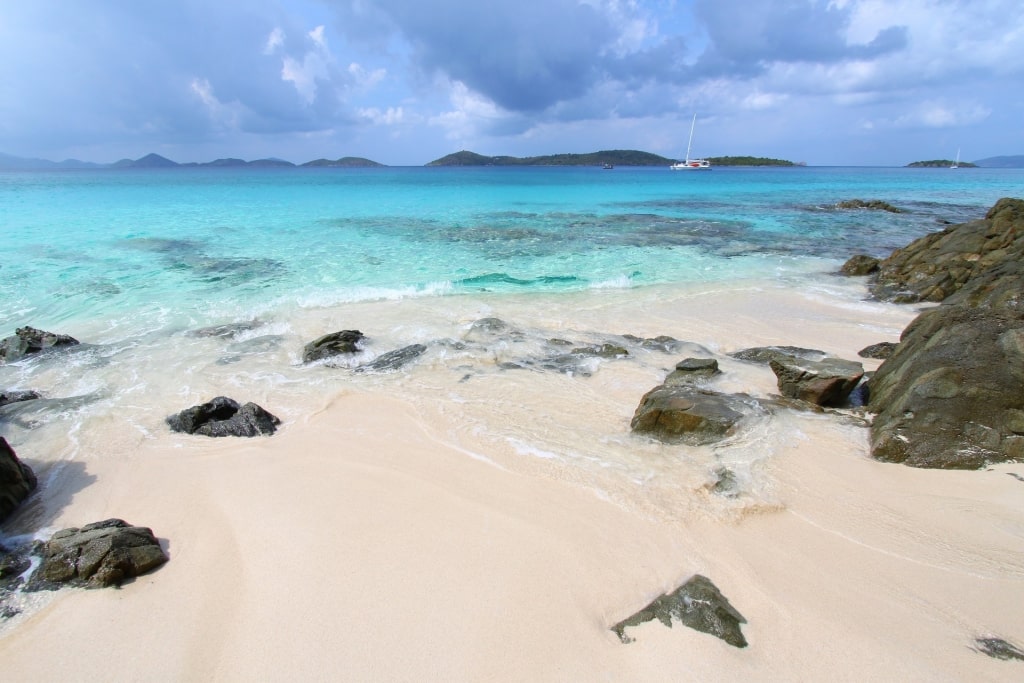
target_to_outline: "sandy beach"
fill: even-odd
[[[187,390],[139,397],[127,423],[110,418],[75,436],[85,456],[68,463],[47,462],[43,449],[25,442],[18,454],[42,468],[42,519],[51,530],[116,516],[153,529],[171,558],[166,565],[115,590],[69,590],[38,596],[0,633],[0,663],[6,680],[182,681],[187,680],[575,681],[790,680],[1010,681],[1021,678],[1021,662],[995,660],[973,649],[976,637],[997,636],[1020,645],[1024,631],[1024,466],[1004,465],[977,472],[921,470],[875,462],[868,455],[866,428],[833,415],[781,412],[720,447],[664,446],[629,434],[629,420],[641,396],[681,357],[667,354],[603,364],[591,377],[497,369],[507,349],[490,350],[490,359],[434,354],[406,374],[364,378],[340,369],[295,367],[290,349],[243,373],[220,366],[190,375]],[[479,317],[496,316],[538,335],[668,334],[716,354],[725,372],[714,388],[766,397],[776,391],[771,370],[726,358],[728,352],[755,345],[794,344],[852,359],[867,344],[896,340],[915,309],[861,301],[860,283],[835,279],[816,291],[769,283],[738,283],[495,300],[466,297],[354,304],[286,321],[295,340],[371,320],[384,348],[404,337],[455,335]],[[747,621],[745,650],[682,626],[654,622],[630,629],[626,645],[609,628],[698,572],[710,578]],[[237,394],[279,413],[285,422],[274,437],[243,440],[181,436],[162,429],[162,416],[220,393]],[[738,496],[722,497],[711,492],[714,468],[725,463],[742,482]],[[19,533],[31,520],[14,517],[4,531]]]

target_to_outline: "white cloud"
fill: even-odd
[[[387,70],[383,68],[379,68],[369,71],[359,64],[354,62],[349,64],[348,68],[348,72],[353,79],[356,87],[363,89],[367,89],[371,88],[383,80],[387,75]]]
[[[397,125],[405,122],[406,119],[404,109],[401,106],[397,107],[389,107],[383,110],[376,108],[365,108],[359,110],[359,117],[375,125],[384,125],[388,126]]]
[[[275,27],[268,36],[263,50],[263,54],[268,55],[273,54],[276,50],[284,45],[284,40],[285,36],[283,30],[279,27]]]

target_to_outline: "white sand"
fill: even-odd
[[[992,635],[1024,641],[1024,496],[1024,466],[1002,466],[980,472],[929,471],[876,463],[867,456],[867,431],[829,416],[781,415],[721,449],[659,446],[628,435],[628,420],[643,394],[677,358],[604,365],[590,379],[529,371],[486,372],[450,357],[425,361],[406,375],[359,379],[296,382],[248,396],[272,409],[282,402],[287,424],[273,438],[216,440],[163,433],[158,418],[183,399],[172,395],[128,437],[114,418],[79,438],[91,447],[49,487],[62,501],[49,523],[55,529],[117,516],[151,528],[166,544],[171,562],[118,590],[66,590],[16,620],[0,637],[1,680],[237,680],[570,681],[787,680],[1009,681],[1024,678],[1024,663],[996,661],[971,649],[975,637]],[[415,320],[426,326],[447,306],[447,315],[461,324],[485,313],[569,337],[581,330],[674,335],[722,352],[769,343],[814,346],[851,359],[867,343],[895,339],[914,311],[858,302],[847,294],[706,288],[689,292],[594,292],[548,302],[505,300],[500,311],[467,298],[352,306],[317,321],[292,321],[293,327],[330,328],[340,319]],[[696,573],[707,575],[747,619],[745,650],[684,627],[649,623],[629,630],[636,642],[624,645],[608,628]],[[720,387],[764,396],[774,390],[770,370],[724,360]],[[724,461],[743,475],[744,494],[729,500],[708,492],[710,471]]]

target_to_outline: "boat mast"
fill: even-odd
[[[690,155],[695,124],[696,118],[696,114],[695,112],[691,125],[691,129],[688,144],[686,156],[686,162],[688,163],[690,159]]]

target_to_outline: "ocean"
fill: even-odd
[[[1022,196],[1024,172],[1015,170],[866,168],[722,168],[692,175],[659,168],[496,168],[97,170],[0,174],[0,203],[6,248],[0,270],[0,335],[26,325],[76,337],[81,348],[0,366],[0,390],[38,390],[43,399],[5,407],[0,415],[0,431],[57,491],[65,463],[100,458],[129,458],[143,441],[170,439],[184,449],[200,438],[170,434],[163,421],[168,414],[222,394],[259,403],[291,427],[351,392],[388,393],[452,420],[448,438],[469,455],[502,467],[568,478],[611,498],[673,515],[672,487],[700,490],[726,462],[740,482],[742,506],[774,505],[769,483],[757,484],[753,466],[784,447],[786,429],[771,422],[717,447],[671,449],[631,436],[627,425],[640,397],[685,355],[716,355],[728,369],[727,353],[758,342],[814,344],[823,327],[826,339],[893,339],[910,316],[909,310],[867,301],[862,280],[834,277],[841,263],[856,252],[880,256],[944,225],[980,218],[1000,196]],[[334,366],[302,363],[303,344],[340,329],[360,329],[368,338],[363,352]],[[771,374],[736,363],[717,388],[763,395],[772,392]],[[428,351],[396,372],[358,372],[354,368],[409,344],[423,344]],[[628,359],[587,355],[565,362],[566,350],[605,343],[628,349]],[[836,209],[837,202],[854,198],[886,200],[905,212]],[[483,318],[499,318],[508,328],[489,337],[472,326]],[[665,335],[681,342],[671,349],[656,349],[639,341]],[[839,330],[833,310],[847,311],[856,334]],[[632,489],[664,486],[664,496],[637,497]],[[221,325],[238,325],[219,334],[196,332]]]

